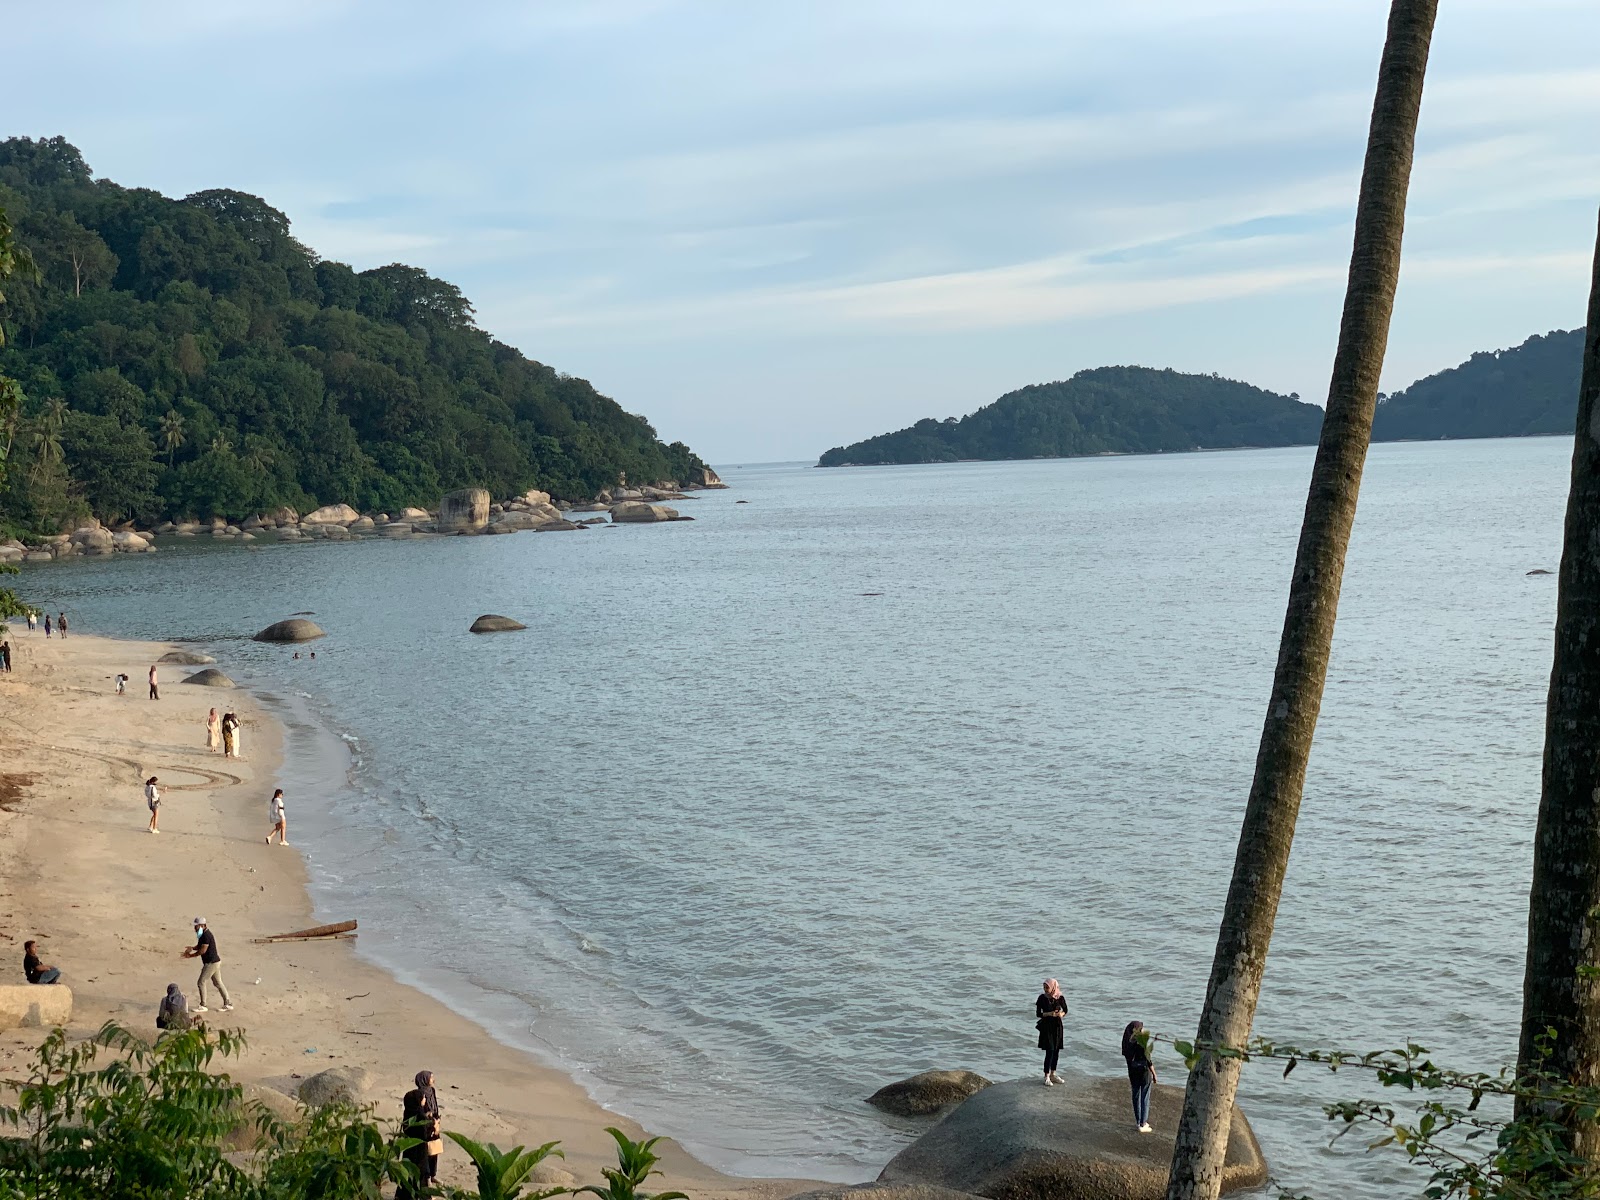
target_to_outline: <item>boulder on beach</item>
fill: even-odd
[[[867,1103],[883,1111],[903,1117],[922,1116],[939,1112],[962,1102],[978,1092],[993,1085],[991,1081],[969,1069],[927,1071],[885,1086],[866,1099]]]
[[[0,1029],[25,1028],[48,1028],[69,1025],[72,1016],[73,996],[71,988],[65,984],[37,985],[24,983],[19,985],[0,984]]]
[[[484,614],[475,620],[470,627],[469,631],[475,633],[482,633],[502,631],[514,631],[527,629],[525,625],[510,618],[494,614]]]
[[[544,521],[535,527],[535,532],[569,531],[581,529],[583,525],[561,518]]]
[[[360,1104],[369,1087],[369,1074],[364,1068],[357,1066],[342,1066],[329,1069],[308,1077],[299,1086],[299,1099],[310,1107],[320,1108],[339,1101]]]
[[[1128,1082],[1123,1077],[1091,1079],[1069,1076],[1062,1086],[1047,1089],[1034,1080],[997,1084],[975,1094],[891,1160],[878,1178],[883,1184],[936,1186],[1003,1200],[1161,1200],[1164,1195],[1184,1089],[1158,1084],[1152,1097],[1150,1122],[1157,1132],[1140,1135],[1132,1124]],[[1235,1107],[1223,1169],[1222,1193],[1257,1187],[1269,1176],[1266,1161],[1243,1113]]]
[[[402,537],[409,536],[413,531],[413,527],[409,522],[398,521],[388,523],[378,527],[378,534],[387,537]]]
[[[114,544],[114,534],[100,526],[87,526],[75,530],[71,536],[71,542],[83,548],[110,549]]]
[[[303,642],[326,636],[324,632],[313,622],[300,618],[290,618],[273,624],[254,635],[253,640],[264,642]]]
[[[973,1195],[937,1186],[917,1184],[888,1184],[874,1182],[857,1185],[837,1185],[799,1194],[789,1200],[974,1200]]]
[[[260,1084],[245,1084],[237,1107],[234,1111],[234,1127],[224,1136],[223,1143],[230,1150],[247,1151],[258,1149],[266,1142],[256,1118],[260,1109],[264,1109],[286,1125],[297,1125],[306,1118],[306,1110],[294,1098],[274,1088]]]
[[[353,532],[370,532],[375,528],[376,522],[370,517],[364,516],[360,516],[347,527]]]
[[[347,504],[340,503],[320,507],[305,516],[302,523],[307,524],[328,524],[347,525],[357,520],[360,516],[359,512]]]
[[[412,522],[429,520],[431,515],[427,510],[415,507],[406,507],[401,510],[396,519],[401,521]]]
[[[533,515],[524,510],[508,510],[495,515],[491,521],[491,527],[498,527],[509,531],[526,530],[534,528],[539,522]]]
[[[215,667],[207,667],[183,679],[182,683],[200,686],[220,688],[233,688],[237,686],[225,673]]]
[[[618,523],[646,523],[672,520],[678,517],[677,511],[667,506],[651,504],[641,501],[624,501],[613,505],[610,509],[611,521]]]
[[[466,488],[447,493],[441,499],[437,521],[438,531],[442,533],[473,531],[481,530],[488,523],[490,499],[488,491],[481,488]]]
[[[202,653],[180,650],[174,650],[166,653],[157,659],[158,663],[165,664],[202,666],[212,664],[217,660],[213,657]]]
[[[296,510],[291,507],[282,506],[265,515],[275,524],[279,525],[290,524],[297,524],[300,519]]]

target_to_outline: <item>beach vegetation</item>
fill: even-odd
[[[477,1193],[466,1193],[458,1189],[451,1193],[452,1200],[504,1200],[546,1200],[567,1191],[560,1187],[530,1192],[524,1191],[528,1175],[548,1156],[564,1157],[554,1141],[529,1150],[519,1145],[502,1152],[495,1143],[481,1143],[455,1131],[447,1131],[446,1135],[465,1151],[474,1164],[477,1180]]]
[[[642,1190],[649,1178],[660,1173],[656,1168],[659,1158],[653,1149],[662,1139],[658,1137],[634,1142],[616,1128],[608,1127],[606,1131],[616,1141],[618,1148],[618,1168],[601,1168],[606,1181],[605,1185],[588,1185],[575,1190],[575,1194],[591,1194],[602,1200],[690,1200],[683,1192],[669,1191],[651,1194]]]
[[[108,520],[222,516],[234,520],[285,505],[302,511],[338,501],[365,510],[435,505],[444,490],[479,485],[502,497],[536,487],[563,498],[588,498],[619,480],[688,482],[703,463],[685,444],[663,442],[649,423],[580,380],[531,359],[477,327],[473,306],[457,287],[414,266],[394,263],[363,271],[323,258],[295,238],[288,217],[256,196],[214,188],[178,199],[96,178],[78,150],[63,139],[0,139],[0,275],[9,270],[0,304],[0,439],[20,465],[0,486],[0,518],[46,532],[90,513]]]

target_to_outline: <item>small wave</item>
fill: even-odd
[[[580,936],[578,940],[578,949],[582,952],[587,954],[604,955],[610,953],[587,937]]]

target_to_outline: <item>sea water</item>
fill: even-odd
[[[1273,667],[1312,450],[1282,450],[821,471],[798,464],[727,469],[728,490],[676,503],[695,522],[508,537],[291,545],[164,541],[162,553],[29,567],[22,589],[87,632],[198,640],[289,721],[284,787],[321,916],[361,919],[359,952],[574,1075],[600,1100],[735,1173],[869,1179],[918,1127],[878,1115],[861,1100],[884,1083],[930,1067],[969,1067],[997,1079],[1036,1078],[1032,1000],[1046,974],[1061,978],[1069,1000],[1067,1067],[1115,1076],[1124,1022],[1190,1035],[1203,994]],[[1256,1027],[1275,1039],[1366,1050],[1417,1040],[1457,1067],[1495,1068],[1513,1057],[1556,579],[1527,571],[1558,566],[1569,438],[1388,445],[1372,450],[1350,556],[1326,697]],[[1321,1103],[1367,1092],[1363,1079],[1249,1067],[1241,1097],[1281,1182],[1325,1196],[1385,1199],[1418,1186],[1391,1151],[1370,1156],[1355,1138],[1331,1146]],[[243,638],[302,609],[330,634],[300,652]],[[485,611],[519,618],[527,632],[474,637],[466,627]],[[1163,1082],[1182,1082],[1181,1063],[1165,1053]]]

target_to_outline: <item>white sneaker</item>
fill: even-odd
[[[197,1013],[205,1013],[210,1010],[204,1005],[201,1005],[192,1010]]]
[[[1054,1086],[1050,1075],[1046,1074],[1043,1081],[1045,1087]]]
[[[230,1003],[222,1005],[221,1011],[232,1011],[235,1007]],[[1149,1127],[1147,1126],[1143,1128],[1147,1131]]]
[[[1138,1126],[1137,1131],[1142,1134],[1152,1133],[1153,1131],[1152,1127],[1147,1123]]]

